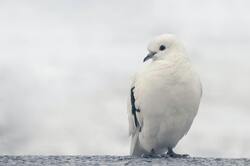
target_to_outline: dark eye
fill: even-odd
[[[163,45],[162,44],[159,48],[159,50],[163,51],[163,49],[164,51],[166,47]]]

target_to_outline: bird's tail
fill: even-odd
[[[137,156],[142,156],[140,155],[149,153],[141,146],[139,139],[139,129],[134,133],[136,134],[132,135],[131,139],[130,154],[130,155]]]

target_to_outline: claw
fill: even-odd
[[[186,158],[190,156],[187,154],[178,154],[173,151],[173,150],[169,148],[167,154],[168,155],[171,157],[176,158]]]

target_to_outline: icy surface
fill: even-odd
[[[250,159],[244,159],[246,158],[238,159],[234,159],[212,158],[197,158],[199,157],[179,158],[139,158],[127,156],[0,156],[0,165],[10,166],[19,165],[17,166],[29,165],[36,166],[45,165],[49,166],[56,165],[139,165],[137,166],[144,165],[157,165],[180,166],[178,165],[187,166],[192,166],[197,165],[201,166],[220,165],[226,166],[237,165],[250,165]]]

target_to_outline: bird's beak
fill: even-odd
[[[147,61],[147,60],[152,58],[156,53],[157,52],[149,52],[149,54],[144,58],[143,62]]]

